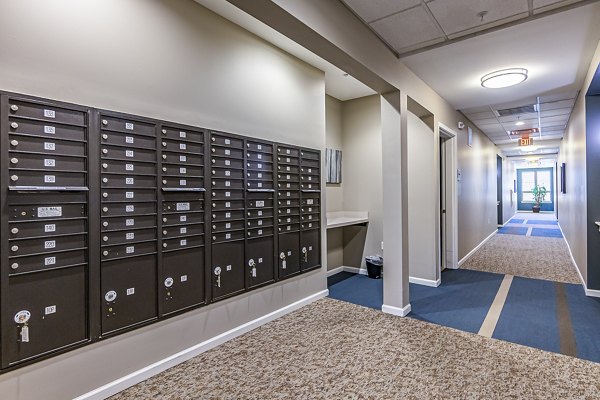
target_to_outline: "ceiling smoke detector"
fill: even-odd
[[[481,79],[481,86],[488,88],[503,88],[513,86],[523,82],[528,78],[528,70],[523,68],[511,68],[507,69],[500,70],[484,75]]]

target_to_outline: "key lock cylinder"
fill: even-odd
[[[304,262],[308,262],[308,251],[306,247],[303,247],[302,250],[303,260]]]
[[[221,267],[218,266],[214,268],[214,274],[216,277],[216,281],[217,287],[221,288],[221,275],[222,271]]]
[[[257,272],[256,263],[254,259],[250,259],[248,262],[248,264],[251,269],[250,274],[252,278],[256,278],[257,274]]]
[[[19,341],[25,343],[29,342],[29,329],[28,322],[31,317],[31,312],[27,310],[23,310],[16,313],[14,317],[14,320],[18,327],[19,331]]]
[[[286,269],[287,267],[286,258],[286,254],[283,252],[281,252],[279,257],[280,257],[282,264],[282,269]]]

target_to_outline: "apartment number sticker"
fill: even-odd
[[[180,222],[186,222],[187,220],[187,216],[183,215],[181,216],[180,217]]]
[[[55,265],[56,263],[56,257],[54,256],[50,257],[46,257],[44,260],[44,265],[46,266]]]
[[[44,159],[44,166],[47,167],[55,167],[56,165],[55,159]]]
[[[258,235],[262,235],[263,231],[264,230],[260,229],[258,231]]]
[[[126,291],[126,295],[129,295],[127,296],[135,294],[135,288],[128,288]]]
[[[135,238],[135,233],[133,232],[127,232],[126,235],[126,240],[134,240]]]
[[[260,159],[262,159],[262,154],[257,154],[257,158]]]
[[[182,178],[179,182],[179,185],[182,186],[187,186],[187,180],[183,179]]]
[[[187,149],[187,145],[183,143],[179,143],[181,144],[179,146],[180,150],[185,150]]]
[[[312,205],[314,204],[314,200],[312,199],[307,199],[307,203],[308,205]]]
[[[126,205],[126,212],[134,212],[135,210],[135,206],[133,205]]]
[[[187,227],[181,227],[180,230],[180,234],[186,234],[187,232]]]
[[[185,162],[187,161],[187,157],[183,155],[180,155],[179,160],[180,158],[180,162]]]
[[[48,315],[56,313],[57,309],[56,305],[53,305],[45,307],[45,315]]]
[[[187,246],[187,240],[185,239],[181,239],[180,242],[180,246]]]
[[[263,186],[262,182],[258,182],[257,185],[258,188],[262,188]]]
[[[188,279],[187,275],[183,275],[180,277],[180,281],[182,282],[186,282]]]
[[[224,152],[224,154],[229,156],[231,153],[229,149],[225,149]]]
[[[231,227],[231,223],[226,223],[226,229],[230,229]]]
[[[44,178],[44,182],[47,183],[55,183],[56,181],[56,179],[54,175],[45,175]]]
[[[264,168],[263,167],[263,165],[259,163],[258,165],[257,163],[257,168],[260,169]]]
[[[37,211],[37,215],[39,218],[56,217],[61,217],[62,215],[62,207],[60,206],[50,206],[46,207],[38,207]]]
[[[56,241],[54,240],[49,240],[44,242],[44,248],[47,249],[54,249],[56,246]]]
[[[132,123],[125,123],[125,129],[130,130],[134,130],[134,124]]]
[[[182,138],[186,138],[186,132],[182,131],[179,132],[179,137]]]
[[[262,216],[263,214],[263,212],[262,211],[258,211],[257,214],[258,216]]]
[[[260,144],[258,144],[257,147],[258,150],[262,150],[262,145]]]
[[[124,194],[127,196],[124,196],[128,199],[133,199],[134,197],[134,192],[130,191],[129,191]]]
[[[50,109],[44,109],[44,117],[49,118],[55,118],[55,111]]]
[[[231,192],[225,192],[225,197],[231,197]]]
[[[182,174],[186,174],[187,172],[187,168],[183,167],[180,167],[179,171],[181,175]]]
[[[57,231],[56,230],[56,225],[54,224],[46,224],[44,227],[44,232],[48,233]]]
[[[55,143],[51,142],[45,142],[44,145],[44,150],[51,151],[55,151],[56,148]]]
[[[227,170],[226,169],[224,173],[225,175],[225,176],[229,177],[231,175],[231,171]]]
[[[263,225],[263,220],[258,220],[257,223],[259,226]]]
[[[128,185],[133,185],[134,183],[134,178],[132,177],[126,177],[125,182]]]
[[[126,157],[133,158],[134,156],[134,151],[132,150],[126,150],[125,153]]]
[[[53,126],[44,126],[44,133],[47,134],[55,134],[56,132],[56,128]]]
[[[262,201],[256,201],[256,207],[264,207],[265,202],[263,201],[265,200],[260,200]]]
[[[230,166],[230,160],[225,160],[224,163],[226,166]]]
[[[135,219],[131,218],[132,219],[126,219],[126,221],[125,225],[128,226],[134,226],[135,224]]]
[[[127,246],[126,248],[126,252],[127,254],[131,254],[135,252],[135,247],[133,246]]]
[[[230,208],[231,207],[231,203],[230,202],[226,202],[225,204],[225,208]]]
[[[228,219],[231,218],[231,213],[230,212],[226,212],[225,217],[226,218]]]
[[[230,145],[231,144],[230,139],[224,139],[224,143],[227,145]]]
[[[231,234],[230,233],[226,233],[225,237],[226,239],[230,239],[231,238]]]
[[[129,136],[126,136],[125,138],[125,142],[129,144],[133,144],[134,142],[134,138]]]

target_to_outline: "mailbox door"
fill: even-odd
[[[274,253],[274,236],[267,236],[248,240],[246,246],[246,269],[248,278],[248,288],[251,288],[263,285],[274,281],[273,255]]]
[[[279,234],[278,239],[278,253],[277,253],[279,277],[284,278],[295,274],[300,271],[300,260],[299,256],[300,242],[299,232]]]
[[[167,252],[163,252],[163,274],[162,279],[159,283],[160,291],[160,296],[163,306],[163,316],[172,313],[201,304],[205,303],[204,282],[204,246],[191,249]]]
[[[320,229],[312,229],[314,230],[303,231],[301,234],[301,252],[300,256],[301,260],[301,269],[304,271],[320,267]]]
[[[210,274],[212,285],[212,295],[213,301],[222,299],[238,293],[244,291],[245,285],[245,275],[244,240],[239,241],[225,242],[212,245],[212,262]]]

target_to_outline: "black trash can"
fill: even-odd
[[[381,256],[369,256],[365,258],[369,278],[380,279],[382,275],[383,259]]]

